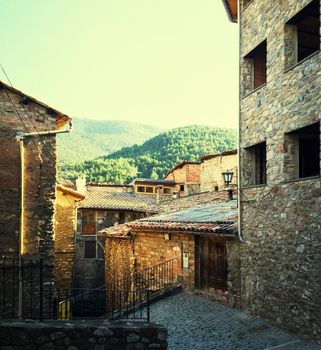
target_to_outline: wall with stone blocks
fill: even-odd
[[[55,129],[56,117],[48,113],[46,108],[32,102],[27,105],[20,103],[22,97],[1,86],[0,91],[0,146],[1,150],[0,167],[0,247],[2,255],[16,255],[18,251],[20,212],[21,168],[20,164],[19,143],[15,138],[17,131],[30,132],[49,130]],[[24,175],[25,197],[24,218],[24,252],[30,256],[36,256],[40,253],[46,260],[51,260],[53,252],[53,226],[52,219],[54,211],[56,169],[56,144],[54,136],[36,137],[24,143],[25,161]],[[17,116],[16,110],[20,115],[21,119]]]
[[[47,349],[64,350],[110,350],[115,349],[119,350],[146,349],[167,349],[167,329],[157,324],[121,322],[93,321],[87,320],[85,321],[49,321],[41,323],[37,322],[0,322],[0,350],[43,350]]]
[[[222,156],[219,155],[209,159],[203,160],[201,167],[200,177],[201,187],[201,192],[210,191],[214,191],[217,186],[219,191],[225,188],[224,180],[222,174],[223,171],[229,170],[233,172],[233,176],[231,185],[237,185],[238,174],[237,161],[237,153],[232,155],[228,155]]]
[[[321,339],[321,302],[319,297],[321,293],[320,256],[321,238],[320,234],[321,220],[320,210],[321,198],[321,184],[320,177],[301,179],[289,182],[289,158],[286,133],[320,121],[321,101],[320,97],[321,71],[321,55],[319,51],[293,66],[293,34],[285,23],[308,4],[311,0],[288,0],[276,1],[254,0],[241,12],[241,58],[245,55],[263,41],[267,39],[267,83],[251,93],[248,82],[250,75],[246,61],[241,59],[241,87],[242,93],[240,123],[241,198],[241,228],[246,241],[241,250],[241,268],[242,278],[241,299],[242,307],[251,313],[270,320],[289,330],[310,338]],[[246,147],[266,141],[266,156],[267,184],[262,186],[249,187],[252,170]]]

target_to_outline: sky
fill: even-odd
[[[0,33],[1,51],[0,62],[15,87],[72,117],[105,120],[129,120],[165,128],[197,124],[236,128],[238,111],[238,39],[237,24],[230,23],[221,0],[12,0],[2,0],[0,13],[1,29]],[[5,75],[0,71],[0,79],[6,83]]]

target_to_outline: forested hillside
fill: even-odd
[[[126,146],[130,146],[134,144],[140,144],[154,136],[159,134],[162,130],[148,125],[125,121],[104,121],[73,118],[73,131],[69,134],[57,135],[58,155],[58,161],[64,163],[77,163],[97,158],[101,156],[105,156]]]
[[[177,128],[154,137],[140,145],[135,145],[130,147],[126,147],[109,155],[75,165],[71,165],[65,164],[61,170],[60,176],[66,178],[74,179],[80,174],[84,174],[88,181],[98,182],[121,183],[127,183],[135,177],[162,178],[164,174],[176,164],[182,160],[194,160],[203,155],[216,153],[236,148],[236,131],[232,129],[227,129],[199,126],[188,126],[190,127]]]

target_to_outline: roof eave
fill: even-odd
[[[227,12],[229,19],[231,22],[236,23],[238,22],[237,13],[237,0],[222,0],[225,8]]]

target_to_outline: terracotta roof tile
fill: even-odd
[[[137,194],[130,192],[110,192],[109,187],[91,186],[93,187],[88,187],[85,193],[86,199],[80,202],[78,208],[105,209],[132,210],[139,211],[149,211],[150,207],[156,203],[156,196],[148,195],[143,195]]]

